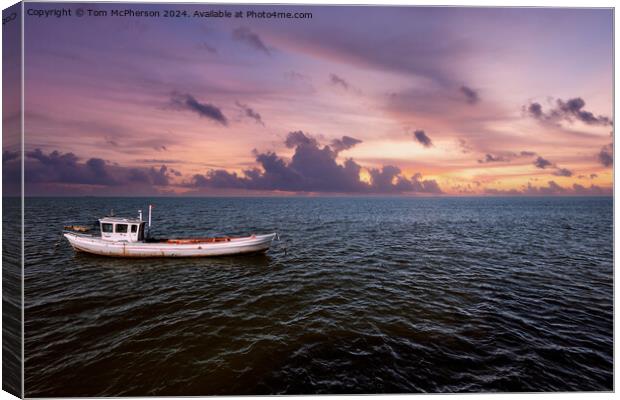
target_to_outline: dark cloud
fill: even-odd
[[[236,173],[230,173],[224,170],[211,170],[205,175],[196,174],[193,178],[192,186],[197,187],[227,188],[243,188],[249,181],[239,177]]]
[[[573,175],[572,171],[566,168],[562,168],[556,164],[540,156],[538,156],[534,161],[534,166],[539,169],[554,168],[555,170],[552,175],[564,177],[569,177]],[[529,154],[532,152],[525,152]]]
[[[260,51],[268,55],[272,55],[270,51],[258,34],[254,33],[249,29],[245,27],[241,27],[233,30],[233,38],[239,41],[243,42]]]
[[[536,119],[555,123],[559,123],[565,121],[571,123],[575,120],[591,125],[600,125],[604,126],[613,124],[610,118],[602,115],[595,116],[593,113],[584,109],[586,103],[582,98],[578,97],[564,101],[560,99],[556,99],[555,106],[545,113],[540,103],[534,102],[525,107],[527,114]]]
[[[539,158],[538,156],[534,162],[535,167],[536,165],[536,168],[544,169],[553,165],[549,160],[544,159],[544,158],[539,156]]]
[[[257,123],[263,126],[265,126],[265,125],[260,114],[248,106],[237,101],[234,103],[240,108],[241,108],[245,116],[253,120]]]
[[[217,122],[225,126],[229,123],[227,119],[219,108],[211,104],[205,103],[201,103],[192,96],[188,94],[182,94],[174,91],[171,98],[172,105],[176,108],[182,110],[187,110],[196,113],[200,116]]]
[[[530,104],[527,108],[528,113],[533,117],[537,119],[541,119],[544,115],[542,110],[542,106],[538,103],[535,102]]]
[[[81,164],[78,157],[72,153],[62,153],[55,151],[48,154],[43,153],[40,149],[26,152],[27,164],[24,178],[26,182],[47,182],[98,185],[115,185],[119,183],[112,178],[108,170],[108,166],[105,161],[99,158],[92,158]]]
[[[19,158],[19,152],[15,152],[8,150],[3,150],[2,161],[3,164],[7,163],[11,161],[15,160]]]
[[[434,180],[423,180],[419,174],[409,178],[402,175],[400,169],[394,166],[386,166],[370,169],[370,184],[360,180],[361,166],[351,159],[346,160],[340,165],[336,160],[339,151],[357,144],[359,140],[346,136],[336,141],[337,149],[327,145],[322,147],[316,139],[300,131],[288,133],[285,143],[287,147],[296,149],[292,158],[288,163],[274,152],[256,153],[256,160],[260,168],[246,170],[240,175],[223,170],[210,170],[204,175],[195,175],[190,185],[197,188],[221,188],[255,190],[276,190],[298,192],[366,193],[426,193],[439,194],[442,190]]]
[[[335,139],[331,142],[330,146],[334,152],[339,153],[342,151],[347,150],[360,143],[362,143],[362,141],[349,136],[344,136],[340,139]]]
[[[18,151],[13,151],[5,149],[2,156],[2,188],[4,196],[21,196],[22,190],[22,166],[20,152]],[[7,135],[6,130],[3,134]]]
[[[509,162],[516,158],[527,157],[531,157],[536,156],[536,152],[526,151],[522,151],[518,153],[512,152],[503,152],[499,154],[495,154],[487,153],[483,159],[479,159],[477,163],[482,163],[505,162]]]
[[[348,90],[349,86],[348,82],[344,79],[335,74],[331,73],[333,74],[330,74],[330,83],[335,86],[340,86],[346,90]]]
[[[548,181],[548,186],[535,187],[529,182],[527,188],[523,192],[530,195],[555,195],[567,193],[567,189],[559,185],[554,181]]]
[[[380,169],[370,169],[372,191],[380,193],[397,193],[408,192],[431,193],[442,193],[441,189],[435,180],[421,180],[421,174],[415,174],[410,180],[401,175],[401,170],[397,167],[388,165]]]
[[[495,155],[489,154],[487,152],[484,159],[480,159],[479,158],[478,163],[482,163],[503,162],[508,162],[512,160],[508,157],[499,155]]]
[[[611,125],[611,120],[607,117],[599,115],[600,116],[596,116],[592,113],[583,109],[585,105],[585,101],[580,98],[573,98],[565,102],[560,99],[557,100],[558,105],[559,109],[567,115],[573,116],[577,119],[587,124],[598,125]]]
[[[310,136],[305,134],[301,131],[295,131],[289,133],[285,139],[285,143],[286,147],[290,148],[294,148],[301,145],[318,146],[318,142],[314,138]]]
[[[464,95],[467,102],[467,103],[472,104],[479,102],[479,97],[478,92],[471,88],[464,85],[462,85],[459,89],[460,92]]]
[[[594,179],[594,178],[598,177],[598,175],[594,173],[592,174],[590,174],[590,179]]]
[[[152,167],[148,169],[141,169],[133,168],[129,170],[129,174],[128,179],[131,182],[143,183],[151,185],[160,186],[166,186],[170,185],[170,178],[169,174],[168,169],[164,164],[158,169]],[[170,173],[174,173],[171,170]],[[174,175],[178,176],[177,174]]]
[[[421,144],[425,147],[430,147],[433,145],[431,139],[426,134],[423,130],[416,130],[413,134],[415,140]]]
[[[609,195],[613,193],[610,188],[602,188],[598,186],[594,185],[587,187],[577,184],[573,184],[572,187],[563,187],[559,185],[554,181],[549,181],[546,186],[541,186],[537,187],[529,183],[521,189],[514,189],[506,190],[489,188],[485,189],[485,193],[490,195],[505,196],[519,196],[523,195],[530,196],[569,195]]]
[[[582,185],[575,183],[573,186],[573,192],[578,195],[608,195],[612,193],[611,190],[605,189],[600,187],[596,185],[592,185],[589,187],[585,187]]]
[[[82,163],[74,153],[63,153],[56,151],[47,154],[38,149],[26,153],[26,166],[25,182],[33,184],[63,184],[94,185],[107,187],[134,184],[144,184],[158,186],[170,186],[170,172],[164,164],[159,168],[136,168],[113,165],[100,158],[91,158]]]
[[[610,144],[603,146],[598,154],[598,159],[601,164],[606,167],[609,167],[613,165],[613,143],[610,143]]]
[[[90,158],[85,164],[89,171],[92,172],[93,176],[96,177],[96,183],[106,185],[115,185],[119,183],[110,175],[105,160],[98,158]]]
[[[556,176],[569,177],[573,175],[572,171],[568,169],[564,168],[559,168],[552,174]]]

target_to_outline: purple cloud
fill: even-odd
[[[4,164],[17,159],[19,158],[19,152],[15,151],[15,152],[7,150],[4,150],[2,156],[2,163]]]
[[[500,155],[495,155],[487,153],[484,159],[480,159],[479,158],[478,163],[484,163],[503,162],[508,162],[512,160],[509,157]]]
[[[421,144],[425,147],[430,147],[433,145],[431,140],[423,130],[416,130],[413,134],[415,140]]]
[[[347,150],[362,142],[361,140],[348,136],[344,136],[340,139],[335,139],[331,142],[330,146],[334,152],[339,153],[342,151]]]
[[[585,101],[580,98],[573,98],[565,102],[560,99],[557,100],[558,107],[565,115],[572,116],[581,121],[587,124],[596,125],[612,125],[611,120],[607,117],[599,115],[600,116],[594,116],[594,114],[590,112],[583,109],[585,105]]]
[[[318,142],[314,138],[310,136],[305,134],[301,131],[295,131],[289,133],[286,138],[285,143],[286,147],[290,148],[294,148],[303,145],[318,146]]]
[[[245,116],[253,120],[257,123],[263,126],[265,126],[265,125],[260,114],[253,109],[248,106],[237,101],[235,103],[243,112]]]
[[[255,33],[246,27],[241,27],[233,30],[233,38],[239,41],[243,42],[256,49],[268,55],[272,55],[270,51],[258,34]]]
[[[544,169],[553,165],[549,160],[543,159],[545,158],[538,156],[534,162],[535,167],[540,169]]]
[[[598,159],[601,164],[606,167],[609,167],[613,165],[613,143],[610,143],[610,144],[603,146],[598,154]]]
[[[571,170],[564,168],[559,168],[552,174],[556,176],[569,177],[573,175],[573,173]]]
[[[348,82],[344,79],[335,74],[331,73],[333,74],[330,74],[330,83],[335,86],[340,86],[346,90],[348,90],[349,86]]]
[[[152,167],[147,169],[143,169],[133,168],[129,170],[129,176],[128,180],[131,182],[144,183],[151,185],[160,186],[166,186],[170,185],[170,177],[167,165],[163,165],[158,169]],[[173,175],[178,176],[181,174],[176,171],[170,170]]]
[[[494,154],[490,153],[485,154],[484,158],[478,160],[478,163],[508,162],[512,161],[513,159],[536,156],[536,152],[526,151],[522,151],[517,153],[513,152],[506,151]],[[547,160],[542,159],[541,164],[544,164]]]
[[[601,115],[596,116],[591,112],[584,109],[586,103],[582,98],[577,97],[564,101],[558,98],[556,101],[556,106],[545,113],[540,103],[533,102],[526,107],[527,113],[533,118],[538,120],[558,123],[564,121],[572,123],[574,119],[590,125],[614,125],[609,117]]]
[[[486,194],[497,196],[520,196],[524,195],[529,196],[568,195],[608,195],[612,194],[611,189],[607,189],[594,185],[588,187],[578,184],[573,184],[572,187],[562,187],[554,181],[548,181],[547,186],[534,187],[531,183],[519,190],[515,189],[506,190],[489,188],[485,189]]]
[[[539,119],[543,118],[544,114],[542,110],[542,106],[538,103],[535,102],[528,105],[527,109],[528,113],[533,117],[537,119]]]
[[[475,104],[479,102],[479,97],[478,92],[471,88],[464,85],[462,85],[459,89],[460,92],[464,95],[467,102],[467,103],[471,104]]]
[[[201,103],[189,94],[182,94],[175,92],[172,95],[171,101],[173,106],[178,109],[192,111],[200,116],[217,122],[225,126],[229,123],[227,119],[219,108],[211,104],[205,103]]]
[[[100,158],[91,158],[82,163],[74,153],[62,153],[58,151],[53,151],[47,154],[38,149],[26,153],[25,178],[26,184],[72,184],[106,186],[120,186],[132,184],[145,184],[153,186],[170,186],[170,172],[164,164],[159,168],[136,168],[113,165]]]

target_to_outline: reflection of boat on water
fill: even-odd
[[[120,257],[197,257],[220,256],[266,252],[270,247],[272,242],[276,237],[276,233],[257,235],[253,234],[245,237],[227,237],[155,239],[150,237],[149,232],[151,224],[151,206],[149,206],[149,217],[148,224],[142,220],[142,212],[139,210],[139,218],[106,217],[99,219],[100,235],[85,233],[82,226],[66,226],[63,234],[75,250],[101,255]]]

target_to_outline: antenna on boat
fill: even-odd
[[[142,210],[140,210],[142,209],[138,210],[139,215],[139,219],[140,221],[144,220],[142,218]]]
[[[148,223],[149,231],[151,227],[151,220],[152,210],[153,206],[150,204],[149,203],[149,208]]]

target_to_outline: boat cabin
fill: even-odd
[[[104,217],[99,220],[101,232],[101,238],[105,240],[114,241],[139,242],[145,240],[145,221],[135,218]]]

